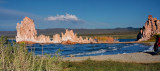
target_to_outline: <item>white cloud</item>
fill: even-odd
[[[78,17],[74,15],[70,14],[65,14],[67,15],[61,15],[51,16],[46,19],[49,21],[79,21]]]

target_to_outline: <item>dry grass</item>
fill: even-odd
[[[0,71],[55,71],[63,69],[61,67],[61,65],[62,63],[60,59],[60,56],[58,55],[51,57],[50,55],[40,56],[35,56],[32,52],[28,52],[27,48],[25,47],[25,43],[19,44],[13,43],[12,45],[8,43],[7,42],[6,38],[2,37],[1,36],[0,43],[1,41],[0,46]]]
[[[117,42],[117,40],[116,39],[112,37],[102,36],[96,36],[93,38],[97,40],[97,41],[102,43],[103,42]]]

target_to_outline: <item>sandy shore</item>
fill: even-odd
[[[160,55],[152,55],[148,53],[145,53],[141,52],[139,53],[135,53],[121,54],[111,55],[107,55],[93,56],[78,57],[67,57],[62,59],[62,60],[67,61],[73,61],[78,62],[76,61],[80,62],[88,59],[92,60],[101,61],[107,60],[108,61],[116,61],[121,62],[136,63],[160,63]]]

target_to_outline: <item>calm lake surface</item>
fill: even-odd
[[[149,45],[143,44],[132,43],[130,44],[80,44],[70,45],[54,44],[37,44],[29,45],[27,46],[28,50],[33,52],[37,55],[42,55],[42,48],[43,50],[43,54],[49,54],[54,55],[57,50],[59,49],[62,51],[59,54],[59,55],[67,57],[70,57],[71,55],[76,57],[87,56],[105,55],[120,54],[132,53],[139,52],[152,51],[152,47],[154,47]],[[135,39],[119,39],[120,42],[133,41],[135,41]]]

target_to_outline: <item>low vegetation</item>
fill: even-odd
[[[157,34],[153,36],[148,40],[143,42],[155,42],[156,41],[156,37],[159,36],[160,36],[160,34]]]
[[[116,62],[110,61],[99,61],[85,60],[87,61],[79,62],[64,62],[63,65],[64,71],[160,71],[160,63],[147,64],[143,64],[127,63]]]
[[[103,42],[101,43],[106,42],[116,42],[117,41],[116,38],[104,36],[95,36],[94,39],[95,39],[99,42]]]
[[[78,36],[87,37],[95,37],[93,36],[100,37],[105,37],[103,36],[107,37],[111,37],[119,39],[136,39],[137,35],[138,34],[78,34]]]
[[[34,53],[30,52],[29,53],[26,47],[25,48],[25,43],[19,44],[14,43],[12,44],[8,43],[7,38],[5,37],[1,37],[0,40],[0,71],[55,71],[63,69],[61,67],[62,61],[61,61],[59,56],[58,55],[51,57],[50,55],[40,56],[35,56]]]

